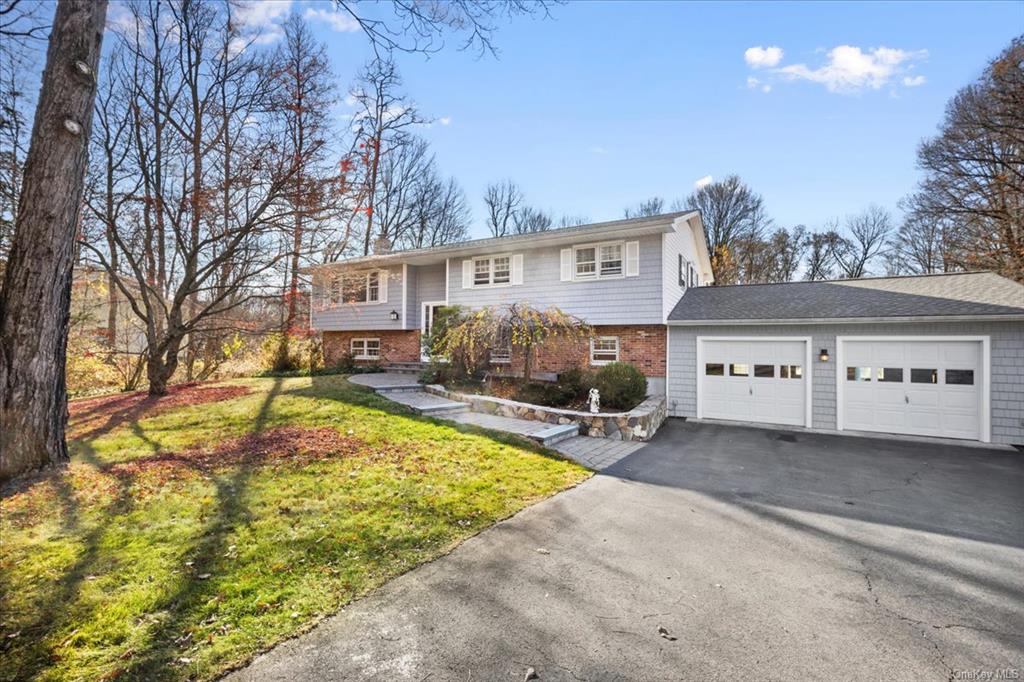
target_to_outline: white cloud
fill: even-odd
[[[334,10],[307,8],[304,14],[305,19],[318,20],[327,23],[335,32],[355,32],[360,30],[359,23],[351,17],[339,11]]]
[[[903,85],[907,87],[915,87],[923,85],[926,81],[925,76],[921,75],[915,76],[907,76],[903,78]]]
[[[766,83],[762,83],[759,79],[752,76],[748,76],[747,81],[747,87],[751,89],[758,89],[765,93],[771,92],[772,86]]]
[[[282,39],[285,33],[281,23],[291,11],[292,0],[245,0],[233,4],[234,11],[232,17],[239,29],[240,36],[231,41],[229,48],[230,54],[237,54],[250,45],[271,45]]]
[[[870,89],[880,89],[907,71],[912,62],[927,57],[927,51],[912,51],[883,47],[870,48],[866,52],[857,46],[840,45],[827,52],[827,63],[813,70],[803,63],[782,67],[776,71],[791,80],[805,80],[823,84],[829,92],[850,93]],[[914,85],[922,84],[915,79],[910,79]],[[905,85],[911,85],[904,80]]]
[[[761,46],[756,46],[747,49],[744,53],[744,58],[749,67],[756,68],[760,68],[773,67],[779,64],[784,55],[783,49],[776,46],[771,46],[766,48]]]
[[[437,119],[438,123],[443,126],[447,126],[451,124],[452,119],[448,116],[444,116]]]
[[[589,151],[594,154],[601,155],[608,155],[608,150],[604,147],[599,145],[595,145],[590,147]]]
[[[693,183],[694,189],[699,190],[709,185],[713,182],[713,178],[710,174],[700,178]]]

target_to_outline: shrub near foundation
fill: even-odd
[[[601,407],[624,410],[631,409],[644,400],[647,390],[646,378],[635,366],[622,362],[614,362],[600,368],[594,375],[593,384],[600,392]]]

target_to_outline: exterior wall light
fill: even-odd
[[[829,354],[827,349],[823,348],[820,351],[819,358],[821,362],[827,362],[829,359]]]
[[[390,319],[393,321],[398,321],[399,319],[399,314],[396,310],[392,310],[390,313]]]

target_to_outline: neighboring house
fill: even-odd
[[[523,302],[542,309],[553,305],[594,327],[594,337],[586,349],[549,348],[539,352],[535,367],[540,376],[556,373],[581,362],[596,366],[620,359],[636,365],[647,376],[652,393],[664,393],[666,324],[667,315],[685,290],[711,282],[711,268],[699,214],[692,211],[645,218],[625,220],[362,257],[311,268],[313,283],[312,327],[323,332],[325,361],[334,363],[347,351],[360,361],[411,362],[421,361],[421,336],[429,331],[435,311],[441,306],[460,306],[468,309]],[[491,358],[499,368],[510,359],[506,350],[496,349]]]
[[[420,342],[438,305],[460,305],[468,308],[524,302],[541,308],[554,305],[594,326],[594,337],[583,350],[553,345],[538,352],[537,371],[553,374],[582,363],[595,366],[618,360],[634,363],[647,377],[651,394],[665,394],[671,416],[786,425],[833,431],[882,432],[1024,445],[1024,286],[988,272],[835,281],[713,287],[710,263],[699,214],[687,212],[371,256],[313,268],[312,327],[323,332],[325,357],[331,363],[349,351],[361,362],[413,362],[420,359]],[[497,367],[510,359],[498,350],[491,356]]]

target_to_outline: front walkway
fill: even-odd
[[[506,417],[469,411],[468,406],[426,393],[418,385],[414,375],[395,373],[373,373],[350,376],[349,380],[353,383],[369,387],[391,400],[407,406],[425,415],[442,418],[459,423],[530,437],[553,426],[544,422]],[[616,440],[575,436],[548,446],[568,458],[593,470],[600,470],[612,465],[644,446],[645,442]]]

